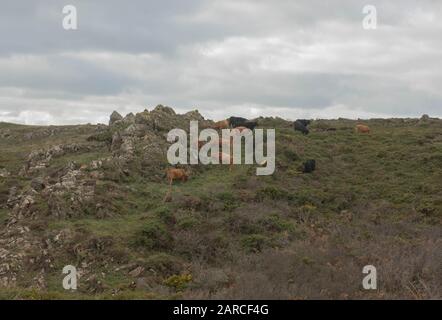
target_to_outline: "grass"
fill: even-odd
[[[166,181],[153,181],[138,172],[135,164],[127,177],[99,180],[96,189],[96,201],[104,204],[112,214],[104,218],[84,214],[68,220],[41,215],[38,220],[29,223],[43,223],[44,227],[34,234],[47,239],[67,230],[69,235],[62,246],[53,250],[54,268],[47,271],[45,290],[29,289],[35,275],[31,269],[18,280],[18,288],[1,290],[0,298],[7,299],[77,299],[232,298],[283,298],[287,299],[322,298],[441,298],[442,290],[440,283],[442,202],[442,126],[441,121],[420,127],[416,121],[374,120],[367,121],[373,132],[368,136],[353,133],[354,122],[347,120],[323,120],[312,122],[311,132],[307,137],[293,131],[289,124],[279,119],[265,118],[261,123],[266,127],[277,127],[277,167],[274,175],[257,177],[254,165],[236,166],[230,171],[227,166],[191,167],[191,178],[186,183],[176,182],[171,188],[171,200],[163,202],[169,187]],[[87,137],[96,131],[94,126],[59,127],[56,135],[27,140],[22,137],[32,131],[45,132],[46,128],[0,124],[0,129],[11,129],[12,138],[0,141],[0,164],[15,174],[0,181],[1,200],[6,201],[10,187],[16,185],[21,190],[26,188],[31,178],[18,178],[16,174],[30,151],[61,143],[85,143]],[[87,265],[87,277],[80,280],[81,290],[71,293],[61,289],[61,268],[66,264]],[[86,152],[65,155],[52,160],[50,169],[62,167],[70,160],[82,164],[111,155],[107,147]],[[361,289],[362,267],[367,264],[375,264],[380,275],[379,291],[369,293]],[[299,167],[306,159],[316,159],[317,170],[310,174],[300,174]],[[0,225],[4,227],[9,210],[4,205],[0,210]],[[128,273],[140,266],[144,271],[135,278]],[[100,285],[86,279],[93,275],[101,281]],[[321,131],[332,126],[337,131]],[[132,285],[141,280],[146,286]],[[40,203],[43,212],[47,205]]]

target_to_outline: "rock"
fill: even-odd
[[[147,125],[145,124],[138,124],[134,123],[130,125],[123,131],[123,135],[128,136],[132,136],[143,137],[148,129],[149,129]]]
[[[135,117],[135,123],[138,124],[143,124],[148,126],[151,127],[152,121],[151,116],[150,118],[150,113],[146,110],[140,113],[137,113]]]
[[[93,293],[100,293],[104,291],[105,287],[101,280],[95,275],[93,275],[86,279],[86,282],[87,290]]]
[[[18,201],[15,205],[12,211],[12,216],[13,216],[18,220],[19,220],[26,216],[32,216],[34,212],[33,206],[35,202],[35,200],[32,194],[27,194],[23,195],[20,195]]]
[[[10,172],[4,168],[3,168],[1,169],[0,170],[0,177],[5,178],[10,176]]]
[[[50,161],[54,158],[62,156],[66,154],[75,153],[83,151],[90,151],[94,146],[87,145],[71,144],[67,144],[65,145],[57,145],[53,146],[48,149],[44,149],[36,150],[32,151],[28,156],[26,163],[20,171],[19,175],[24,176],[28,175],[45,168],[50,166]]]
[[[101,160],[93,160],[90,165],[90,166],[92,170],[96,170],[101,168],[103,164],[103,161]]]
[[[7,204],[6,204],[8,208],[13,208],[20,200],[20,196],[17,195],[18,191],[16,186],[13,187],[12,186],[9,192],[8,201],[7,199]]]
[[[426,114],[425,114],[418,120],[417,124],[420,125],[427,125],[434,122],[434,119],[430,118],[430,116]]]
[[[185,117],[190,120],[200,121],[204,121],[205,120],[203,116],[200,114],[198,110],[192,110],[194,111],[190,111],[184,114],[184,118]]]
[[[139,290],[151,289],[152,285],[150,284],[155,282],[155,280],[150,277],[140,277],[135,280],[135,288]]]
[[[39,191],[43,190],[45,187],[46,186],[44,180],[41,178],[36,178],[31,181],[31,186],[34,190],[38,192]]]
[[[119,132],[117,132],[112,136],[111,151],[115,151],[119,150],[123,142],[123,141]]]
[[[175,111],[171,108],[167,106],[164,106],[160,104],[159,106],[158,104],[152,112],[160,112],[165,113],[171,116],[172,116],[176,115]]]
[[[124,123],[135,123],[135,115],[132,113],[130,113],[126,115],[123,120]]]
[[[78,169],[76,163],[71,163],[61,170],[60,169],[59,177],[56,183],[52,184],[47,183],[45,188],[41,192],[42,197],[47,201],[49,211],[52,216],[60,218],[80,216],[85,213],[95,213],[94,200],[95,196],[96,180],[90,178],[89,173]]]
[[[133,270],[129,272],[129,275],[133,277],[138,277],[144,272],[145,268],[140,266],[138,267]]]
[[[109,124],[110,125],[112,125],[118,121],[124,120],[123,119],[123,118],[117,111],[113,111],[113,112],[110,117]]]
[[[120,150],[123,155],[126,154],[126,156],[128,156],[132,155],[135,149],[134,145],[134,141],[130,138],[125,138],[127,137],[123,138],[123,142],[121,145]]]

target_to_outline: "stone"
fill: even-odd
[[[144,272],[145,268],[140,266],[138,267],[133,270],[129,272],[129,275],[133,277],[138,277]]]
[[[184,114],[184,118],[185,117],[190,120],[200,121],[204,121],[205,120],[203,116],[200,114],[198,110],[192,110],[194,111],[190,111]]]
[[[113,125],[114,124],[118,121],[124,120],[123,119],[123,118],[117,111],[113,111],[113,112],[110,117],[109,124],[109,125]]]
[[[123,121],[123,122],[128,123],[135,123],[135,115],[132,113],[127,114],[124,118]]]
[[[177,114],[175,112],[171,107],[165,106],[164,106],[160,104],[159,106],[158,104],[152,112],[161,112],[171,115],[169,116],[173,116]]]
[[[3,168],[1,169],[0,170],[0,177],[5,178],[10,176],[10,172],[4,168]]]
[[[41,178],[36,178],[31,181],[31,186],[35,191],[39,191],[43,190],[46,186],[44,180]]]
[[[114,151],[119,150],[123,142],[123,141],[119,132],[116,132],[112,137],[111,150]]]
[[[135,288],[139,290],[151,289],[151,284],[149,284],[153,282],[154,281],[150,278],[144,277],[140,277],[135,280]]]

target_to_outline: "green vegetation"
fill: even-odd
[[[155,177],[143,167],[143,161],[138,158],[126,166],[115,162],[102,164],[103,177],[84,179],[96,181],[93,204],[83,203],[77,207],[64,205],[77,195],[78,189],[65,194],[60,211],[74,211],[75,215],[55,216],[50,198],[43,193],[35,198],[35,212],[19,223],[29,228],[32,239],[46,244],[50,251],[51,264],[45,264],[41,251],[27,252],[34,260],[18,275],[16,288],[0,289],[0,299],[84,299],[228,298],[271,299],[333,298],[441,298],[440,268],[442,205],[442,120],[422,125],[415,119],[382,119],[366,121],[372,131],[370,135],[355,134],[353,128],[356,122],[344,119],[313,121],[308,137],[296,132],[283,119],[261,118],[260,127],[276,128],[276,170],[273,176],[255,176],[255,166],[234,166],[231,171],[225,166],[192,166],[189,182],[173,184],[169,200],[164,200],[169,188],[161,167]],[[113,155],[109,147],[114,131],[97,131],[97,126],[35,127],[0,124],[0,130],[10,130],[11,137],[0,140],[0,166],[12,174],[7,177],[0,177],[0,232],[5,231],[12,207],[6,205],[11,187],[16,187],[18,194],[27,189],[39,173],[25,177],[18,175],[30,152],[67,142],[95,147],[51,158],[50,165],[40,174],[52,176],[71,162],[81,166]],[[61,268],[71,263],[86,272],[76,292],[67,292],[61,288]],[[362,267],[368,264],[376,265],[381,280],[379,290],[371,294],[361,289]],[[306,159],[316,159],[317,170],[310,174],[302,174],[299,169]],[[34,278],[45,269],[45,285],[36,289]],[[143,154],[137,149],[137,158]]]

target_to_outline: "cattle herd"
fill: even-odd
[[[216,122],[213,126],[212,128],[217,129],[241,128],[247,128],[251,130],[255,130],[254,129],[257,125],[257,121],[248,120],[248,119],[240,117],[232,117],[234,116],[230,117],[230,118]]]
[[[240,132],[246,129],[254,130],[258,124],[257,121],[239,117],[231,116],[230,118],[216,122],[211,127],[218,130],[227,129],[236,129]],[[190,174],[183,169],[170,168],[166,170],[167,177],[170,187],[174,180],[180,180],[183,182],[187,181]],[[308,128],[312,120],[302,119],[298,119],[292,123],[295,131],[298,131],[307,136],[310,132]],[[304,173],[312,173],[316,168],[316,159],[310,159],[302,163],[301,171]],[[367,125],[357,124],[354,131],[357,133],[370,134],[370,129]],[[231,171],[232,160],[232,156],[224,153],[219,153],[219,160],[222,161],[227,156],[230,160],[230,169]],[[206,141],[199,141],[197,146],[201,147]],[[336,131],[336,128],[328,128],[327,131]],[[222,144],[225,142],[221,139],[219,143]]]

